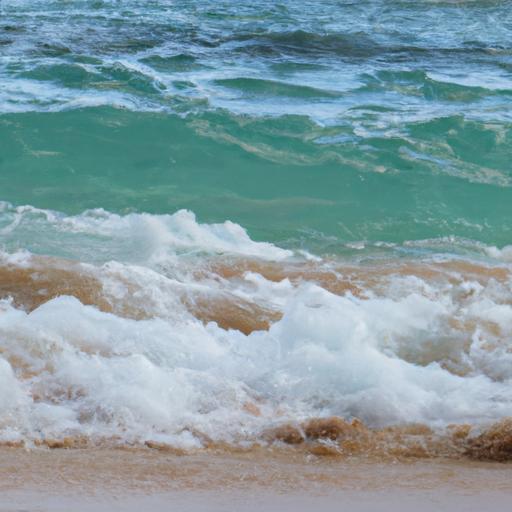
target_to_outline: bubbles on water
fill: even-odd
[[[0,313],[0,378],[5,384],[0,400],[8,414],[0,432],[4,439],[53,439],[83,435],[90,439],[117,438],[125,442],[155,442],[184,447],[200,446],[204,439],[234,443],[262,438],[277,424],[333,415],[363,420],[371,428],[417,421],[438,429],[453,423],[481,424],[511,415],[509,357],[512,311],[509,301],[511,280],[509,265],[502,261],[475,262],[467,259],[428,257],[413,259],[382,258],[370,264],[302,257],[267,243],[253,242],[241,227],[232,223],[201,224],[186,210],[169,217],[133,214],[122,216],[98,210],[73,217],[28,207],[14,208],[4,205],[3,214],[9,216],[12,236],[20,237],[27,226],[50,244],[57,242],[74,250],[77,262],[13,252],[2,253],[0,280],[3,300]],[[82,250],[97,239],[109,259]],[[135,251],[134,246],[146,246],[146,252]]]

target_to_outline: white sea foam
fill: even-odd
[[[193,439],[189,432],[198,430],[215,439],[237,440],[241,434],[254,435],[276,421],[278,408],[282,418],[295,420],[317,415],[357,416],[374,425],[416,421],[437,425],[453,422],[480,422],[512,414],[510,364],[500,364],[503,375],[486,375],[485,366],[508,354],[504,346],[494,352],[484,349],[476,337],[466,358],[472,359],[474,371],[462,377],[443,369],[437,361],[421,365],[422,353],[428,349],[429,337],[441,337],[439,354],[451,340],[442,338],[445,319],[455,308],[449,301],[444,305],[414,293],[397,300],[384,298],[365,300],[336,296],[314,285],[305,285],[289,293],[284,309],[284,316],[267,331],[257,331],[249,335],[221,329],[214,323],[205,325],[184,313],[181,317],[132,320],[101,312],[70,297],[55,298],[28,314],[4,302],[0,316],[0,344],[3,353],[17,357],[18,368],[16,377],[3,355],[0,359],[1,401],[5,413],[1,434],[11,438],[14,426],[23,437],[49,437],[76,434],[95,436],[121,435],[125,440],[159,439],[189,446]],[[244,404],[257,400],[264,414],[256,418],[244,410]],[[498,311],[508,330],[512,324],[512,310],[503,307]],[[410,353],[408,358],[399,357],[405,346]],[[488,320],[489,312],[477,312]],[[18,362],[30,376],[24,377]]]
[[[185,447],[199,446],[198,431],[214,439],[234,441],[256,436],[279,421],[300,421],[308,417],[331,415],[360,418],[371,425],[384,425],[414,421],[436,426],[462,422],[479,423],[512,415],[512,308],[510,304],[512,282],[492,277],[481,282],[452,268],[444,279],[393,274],[364,290],[363,296],[337,295],[306,279],[271,281],[254,268],[230,280],[208,267],[208,261],[247,261],[278,265],[295,264],[298,257],[269,243],[252,241],[245,230],[234,223],[200,224],[191,212],[181,211],[173,215],[130,214],[121,216],[97,209],[74,217],[29,207],[15,208],[7,204],[0,205],[3,252],[0,261],[1,267],[34,269],[35,283],[46,261],[18,248],[20,244],[50,254],[67,254],[82,262],[74,269],[100,281],[105,299],[113,305],[113,312],[105,312],[66,295],[50,299],[29,313],[7,297],[0,305],[0,440],[31,439],[76,435],[117,437],[126,442],[155,440]],[[213,303],[228,296],[233,300],[263,306],[281,314],[268,329],[246,333],[201,321],[181,298],[203,294]],[[124,316],[122,304],[133,306],[144,315]],[[305,265],[328,269],[332,262],[305,261]],[[261,414],[255,416],[247,404],[255,404]]]
[[[486,251],[488,255],[494,258],[508,262],[512,262],[512,245],[508,245],[500,249],[496,247],[492,246],[490,247],[486,247]]]
[[[293,253],[269,243],[252,241],[244,227],[229,221],[217,224],[204,224],[198,222],[194,213],[186,210],[181,210],[172,215],[153,215],[144,213],[121,215],[110,213],[102,209],[89,210],[80,215],[70,216],[29,206],[11,207],[4,203],[0,216],[0,233],[4,245],[21,240],[30,244],[30,240],[34,233],[44,234],[49,251],[64,246],[69,256],[81,260],[89,256],[96,261],[111,259],[121,261],[143,262],[149,264],[163,263],[173,256],[179,254],[209,253],[214,254],[233,254],[272,260],[281,260],[291,257]]]

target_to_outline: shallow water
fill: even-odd
[[[339,511],[340,505],[358,512],[409,510],[413,508],[422,512],[438,508],[447,511],[458,510],[477,511],[488,508],[506,508],[510,498],[510,470],[501,464],[442,461],[420,461],[398,464],[369,462],[353,460],[340,462],[327,459],[306,458],[266,452],[246,454],[204,454],[181,457],[168,453],[140,450],[91,450],[23,451],[1,449],[0,454],[0,511],[7,512],[14,510],[64,512],[71,509],[81,512],[107,512],[114,509],[136,511],[144,507],[157,512],[169,510],[170,506],[179,510],[219,512],[241,510],[292,511],[305,512],[315,508],[325,511]]]
[[[13,443],[102,442],[168,445],[189,449],[219,444],[269,443],[276,428],[293,428],[308,446],[307,420],[328,417],[360,418],[377,438],[386,427],[420,422],[424,452],[436,455],[485,452],[485,457],[506,459],[511,436],[508,423],[488,445],[477,436],[491,424],[512,415],[511,345],[512,335],[512,169],[512,13],[507,2],[305,1],[288,2],[48,1],[2,0],[0,4],[0,407],[0,440]],[[393,437],[383,444],[417,453],[417,441]],[[452,442],[451,424],[470,424],[463,443]],[[342,434],[319,441],[345,451]]]

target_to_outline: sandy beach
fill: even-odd
[[[171,453],[145,449],[129,449],[43,450],[1,449],[0,454],[0,508],[2,512],[20,511],[49,512],[125,511],[140,510],[142,506],[151,511],[179,510],[195,512],[200,511],[277,510],[373,511],[438,510],[459,511],[505,510],[512,493],[512,466],[508,464],[442,460],[377,461],[308,456],[268,450],[246,453],[204,453],[181,456]]]

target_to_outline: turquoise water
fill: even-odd
[[[453,236],[499,246],[510,244],[512,203],[512,20],[510,2],[480,1],[433,2],[427,1],[206,2],[128,1],[1,1],[0,8],[0,199],[16,205],[26,204],[73,214],[98,206],[113,212],[171,213],[182,208],[193,210],[202,222],[219,222],[229,219],[246,227],[253,238],[322,251],[335,251],[340,244],[357,240],[397,242]]]

